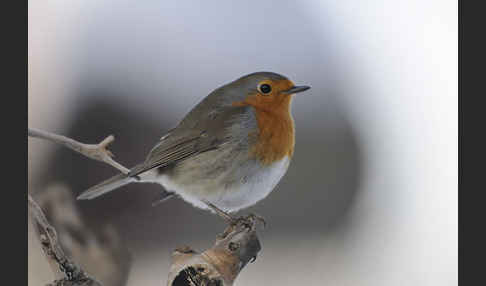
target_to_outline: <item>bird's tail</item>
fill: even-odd
[[[79,200],[88,200],[93,199],[114,190],[120,187],[130,183],[136,181],[136,179],[125,174],[121,173],[114,176],[92,187],[85,191],[76,198]]]

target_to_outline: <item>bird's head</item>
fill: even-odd
[[[243,100],[238,100],[231,103],[235,106],[253,106],[255,109],[270,112],[288,111],[289,110],[292,97],[297,93],[305,91],[309,89],[309,86],[297,86],[285,76],[276,73],[268,72],[257,72],[242,77],[229,84],[224,88],[228,91],[237,91],[239,99],[243,96]]]

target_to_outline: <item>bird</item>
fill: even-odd
[[[167,132],[151,150],[143,163],[134,166],[127,174],[121,173],[90,188],[79,195],[76,199],[83,200],[93,199],[131,183],[159,183],[168,195],[176,195],[197,208],[222,211],[227,215],[254,205],[268,196],[286,173],[294,153],[295,139],[295,126],[291,111],[292,98],[298,93],[308,90],[310,86],[297,86],[285,76],[272,72],[255,72],[241,77],[214,90],[189,111],[185,117],[172,129]]]

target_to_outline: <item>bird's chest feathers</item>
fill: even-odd
[[[257,136],[256,142],[250,150],[251,154],[261,161],[263,164],[268,165],[281,160],[287,156],[291,158],[293,154],[295,141],[294,134],[294,123],[289,111],[275,114],[256,109],[256,116],[258,124],[258,130],[255,135]]]
[[[240,106],[245,105],[249,105],[254,108],[257,122],[258,129],[248,135],[255,138],[254,143],[250,150],[250,155],[258,159],[262,164],[267,165],[277,162],[283,159],[287,156],[291,158],[293,153],[295,141],[294,132],[294,122],[290,112],[291,97],[289,96],[279,100],[278,102],[262,102],[257,100],[253,97],[248,97],[244,102],[235,102],[234,105]]]

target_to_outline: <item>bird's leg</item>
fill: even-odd
[[[176,195],[172,192],[170,192],[163,190],[158,198],[155,199],[152,203],[152,207],[154,207],[166,201],[175,196]]]
[[[263,217],[252,213],[246,216],[238,217],[236,218],[224,211],[219,208],[213,204],[205,200],[204,203],[226,221],[229,225],[222,235],[224,238],[227,233],[232,231],[237,225],[243,225],[249,229],[253,229],[255,221],[260,221],[265,228],[266,222]]]
[[[210,202],[204,200],[203,202],[217,214],[222,218],[228,223],[230,224],[230,225],[234,223],[235,219],[234,217],[222,210]]]

